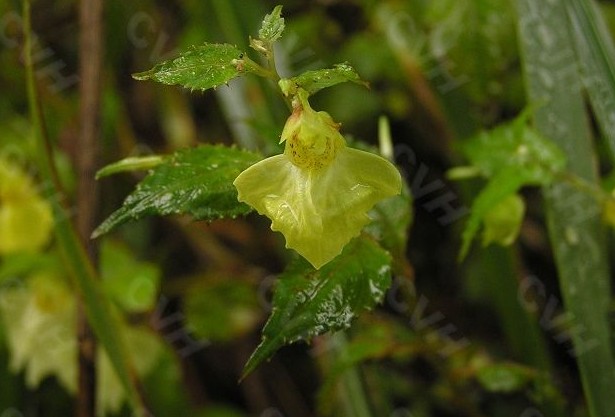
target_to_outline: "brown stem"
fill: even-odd
[[[443,109],[418,63],[406,50],[396,50],[402,68],[407,78],[409,86],[419,104],[419,108],[424,111],[428,120],[428,124],[436,136],[435,144],[444,155],[449,155],[454,135],[449,126]]]
[[[411,84],[417,98],[430,115],[436,128],[445,144],[450,145],[452,134],[449,129],[443,112],[440,104],[429,86],[427,81],[419,68],[410,61],[406,61],[404,64],[404,68],[408,76],[411,80]]]
[[[98,188],[95,179],[98,155],[98,139],[100,128],[100,112],[102,45],[102,0],[82,0],[80,4],[80,85],[80,124],[78,141],[76,147],[78,180],[77,197],[77,213],[76,224],[79,235],[93,264],[97,264],[97,246],[90,236],[97,220]],[[76,417],[94,417],[96,413],[96,339],[86,317],[84,305],[80,302],[77,310],[78,358],[79,369]]]

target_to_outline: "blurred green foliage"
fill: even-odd
[[[311,282],[284,271],[287,264],[297,265],[267,222],[255,215],[206,223],[182,216],[148,218],[120,227],[100,244],[103,287],[125,332],[147,402],[154,415],[301,417],[317,415],[354,415],[353,406],[360,404],[370,416],[469,416],[520,417],[589,415],[571,344],[571,334],[580,330],[564,311],[544,219],[543,200],[535,186],[562,179],[613,207],[609,195],[566,173],[560,150],[529,126],[528,119],[543,103],[526,102],[514,3],[507,0],[350,0],[312,1],[139,0],[105,3],[105,40],[100,167],[126,157],[181,154],[186,147],[236,144],[266,154],[279,153],[279,134],[290,111],[271,81],[239,76],[233,68],[214,91],[192,94],[178,87],[134,80],[130,74],[140,73],[192,46],[212,42],[232,44],[232,52],[249,50],[249,36],[256,37],[264,15],[281,3],[286,31],[275,47],[277,70],[284,78],[348,62],[370,86],[369,90],[349,83],[316,93],[312,107],[328,111],[359,146],[378,145],[378,117],[386,115],[391,125],[394,156],[410,187],[402,196],[383,202],[372,211],[373,222],[357,245],[369,245],[373,237],[391,254],[394,279],[380,306],[358,317],[343,339],[270,324],[262,343],[315,338],[283,348],[238,384],[244,365],[261,338],[260,331],[270,313],[274,319],[292,304],[299,317],[313,318],[310,305],[295,302],[300,293]],[[0,2],[0,226],[7,220],[14,229],[0,228],[0,240],[21,246],[0,245],[0,416],[70,415],[73,411],[76,368],[74,322],[76,294],[50,232],[41,194],[50,185],[37,168],[41,157],[27,122],[20,2]],[[78,117],[77,3],[39,0],[33,4],[35,74],[63,185],[73,205]],[[127,172],[100,180],[104,192],[100,210],[106,217],[118,208],[137,183],[167,168],[146,165],[151,173]],[[100,415],[127,416],[132,415],[102,349],[99,354]],[[596,156],[601,174],[612,177],[612,162],[604,144]],[[509,247],[468,248],[482,226],[484,243],[506,243]],[[329,273],[330,297],[335,302],[337,280],[357,278],[361,272],[345,277]],[[612,33],[615,17],[611,3],[599,4]],[[438,220],[452,209],[472,211],[449,223]],[[29,210],[40,212],[24,222],[6,218]],[[446,172],[454,176],[484,176],[465,181],[448,182]],[[456,261],[463,240],[468,255],[464,263]],[[271,297],[275,287],[287,285],[286,293]],[[345,328],[344,312],[333,311]],[[608,135],[595,128],[598,143]],[[202,180],[189,172],[184,176],[195,183]],[[245,152],[247,165],[259,158]],[[360,293],[346,294],[346,298],[361,299]],[[233,177],[243,168],[232,165]],[[527,104],[531,110],[517,120]],[[372,262],[369,252],[360,260]]]

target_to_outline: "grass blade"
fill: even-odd
[[[615,130],[613,126],[615,122],[615,49],[612,38],[601,15],[597,12],[595,3],[590,0],[566,0],[569,17],[574,31],[573,35],[582,75],[583,82],[587,90],[591,105],[600,128],[609,145],[612,155],[615,155]]]
[[[46,197],[52,206],[54,222],[55,235],[62,252],[65,263],[78,293],[83,299],[88,320],[101,343],[106,350],[110,360],[134,407],[136,416],[144,416],[146,411],[137,387],[135,374],[115,317],[112,313],[108,298],[103,293],[95,270],[79,240],[66,209],[62,206],[63,196],[53,162],[53,150],[45,129],[42,110],[36,90],[32,50],[32,33],[30,19],[30,0],[24,0],[23,5],[23,14],[25,47],[24,51],[29,111],[33,126],[33,132],[45,154],[41,166],[43,177],[53,178],[53,187],[44,187]]]
[[[615,415],[615,404],[612,400],[615,384],[614,360],[612,355],[607,317],[610,289],[609,274],[604,236],[599,215],[600,211],[597,203],[592,197],[566,185],[557,183],[545,189],[545,196],[549,231],[557,266],[562,294],[566,308],[574,319],[571,332],[576,356],[590,415],[595,417]],[[519,33],[528,100],[542,105],[535,112],[535,126],[545,136],[551,139],[563,149],[568,159],[568,169],[590,182],[598,182],[588,122],[581,93],[581,81],[565,2],[535,2],[531,0],[517,0],[519,16]]]

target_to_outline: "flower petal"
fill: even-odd
[[[49,241],[52,235],[53,223],[51,208],[48,202],[38,195],[36,187],[31,178],[20,168],[4,160],[0,160],[0,255],[8,254],[21,251],[36,251],[42,249]]]
[[[344,147],[328,167],[318,170],[301,169],[291,162],[287,155],[278,155],[264,160],[247,169],[238,176],[234,183],[239,193],[239,200],[247,203],[272,220],[272,229],[283,233],[286,239],[286,246],[296,250],[315,267],[319,268],[337,256],[351,239],[359,234],[363,226],[370,221],[367,212],[380,200],[399,193],[401,189],[401,177],[396,168],[387,160],[367,152]]]

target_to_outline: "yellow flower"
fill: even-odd
[[[17,166],[5,160],[0,160],[0,255],[8,254],[21,251],[36,251],[41,249],[50,241],[53,224],[51,209],[49,205],[37,192],[36,187],[31,178]]]
[[[295,250],[310,262],[315,268],[319,268],[337,256],[351,239],[359,234],[363,226],[370,221],[367,212],[380,200],[401,193],[401,177],[398,171],[389,161],[376,155],[347,147],[344,138],[339,132],[339,127],[326,112],[316,112],[309,105],[306,92],[300,90],[293,101],[293,112],[287,121],[282,133],[281,142],[287,141],[284,153],[263,160],[242,172],[234,181],[239,200],[245,202],[272,220],[271,229],[282,233],[285,237],[287,247]]]

